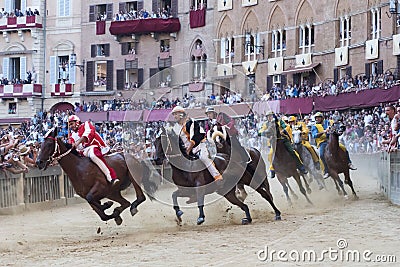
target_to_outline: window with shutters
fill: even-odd
[[[305,24],[307,25],[300,25],[299,28],[299,52],[302,54],[310,53],[312,52],[311,48],[315,45],[314,42],[314,26],[309,24]]]
[[[69,67],[70,69],[69,60],[69,56],[58,56],[57,59],[58,64],[57,75],[57,82],[58,84],[69,83],[69,72],[70,74]]]
[[[257,54],[261,53],[261,41],[260,34],[258,33],[245,32],[244,47],[244,52],[245,58],[247,55],[247,59],[244,60],[251,61],[251,59],[252,61],[251,56],[255,57],[252,59],[255,60]]]
[[[350,45],[351,33],[351,17],[349,16],[343,16],[345,17],[340,17],[340,19],[339,23],[340,23],[339,27],[339,31],[340,45],[342,47],[348,46]]]
[[[379,39],[381,35],[381,8],[372,8],[371,11],[370,15],[371,27],[371,39]]]
[[[10,58],[9,63],[9,79],[11,79],[11,81],[14,81],[14,83],[21,78],[20,58]]]
[[[17,103],[9,103],[8,108],[8,114],[16,114],[17,112]]]
[[[154,16],[158,17],[167,18],[171,16],[172,16],[171,9],[172,1],[170,0],[152,0],[152,11]]]
[[[108,16],[107,12],[108,12],[107,8],[107,4],[101,4],[99,5],[95,5],[90,7],[90,10],[93,11],[93,14],[89,14],[89,21],[93,22],[95,17],[97,21],[98,20],[108,20]]]
[[[107,82],[107,62],[105,61],[98,61],[100,62],[95,62],[95,73],[94,78],[95,76],[94,84],[95,90],[105,90]]]
[[[69,0],[58,0],[58,16],[61,17],[66,17],[71,16],[71,1]]]
[[[272,30],[271,37],[271,52],[273,53],[272,56],[275,57],[282,57],[283,55],[283,51],[286,50],[286,31],[283,29],[279,29],[277,30]]]
[[[220,57],[222,60],[222,62],[223,64],[228,63],[232,63],[232,62],[234,58],[234,54],[235,50],[234,45],[234,38],[232,37],[229,37],[225,38],[221,38],[220,43]]]
[[[24,13],[25,15],[26,7],[26,0],[6,0],[5,3],[5,11],[10,12],[14,12],[15,9],[17,9]]]
[[[169,52],[170,46],[170,40],[168,39],[162,39],[164,40],[160,40],[160,52]]]
[[[121,43],[121,55],[127,55],[131,54],[135,55],[137,51],[137,43],[135,42],[127,42],[125,43]]]

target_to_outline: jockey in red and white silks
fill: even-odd
[[[114,169],[107,165],[102,152],[102,149],[106,148],[107,146],[104,141],[101,137],[96,131],[94,126],[89,122],[81,123],[79,118],[75,115],[71,115],[68,120],[69,122],[70,128],[72,131],[69,141],[73,146],[85,156],[90,158],[102,171],[106,176],[107,180],[112,183],[116,182],[117,177]]]

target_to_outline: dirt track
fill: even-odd
[[[160,203],[147,201],[139,208],[139,212],[133,219],[127,210],[123,214],[124,223],[117,227],[114,222],[103,223],[86,203],[44,211],[32,212],[20,215],[0,217],[0,266],[191,266],[246,266],[271,265],[270,261],[262,261],[258,259],[258,252],[268,246],[268,250],[303,251],[307,249],[313,249],[319,254],[322,250],[331,248],[338,249],[337,244],[338,239],[345,239],[348,245],[345,250],[372,251],[371,259],[378,255],[395,255],[400,262],[400,240],[399,207],[391,205],[378,194],[375,180],[359,177],[355,174],[353,179],[360,201],[345,200],[338,196],[331,182],[329,192],[323,191],[317,193],[316,184],[312,183],[313,193],[309,196],[316,206],[308,208],[305,201],[300,195],[293,208],[288,207],[277,179],[270,181],[277,205],[282,211],[282,221],[273,221],[274,215],[269,205],[256,194],[250,194],[246,201],[251,208],[253,224],[245,226],[239,225],[243,214],[236,206],[229,210],[230,206],[224,199],[205,208],[206,222],[201,226],[196,226],[197,208],[184,208],[184,225],[177,226],[172,208]],[[345,264],[325,257],[323,265],[328,266]],[[281,266],[290,264],[275,259],[272,265]],[[371,261],[369,265],[383,265]],[[321,262],[316,262],[314,266],[322,266]],[[166,189],[162,194],[171,194]],[[128,196],[131,201],[134,196]],[[353,264],[345,261],[346,265]]]

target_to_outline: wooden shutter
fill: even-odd
[[[333,73],[333,82],[336,84],[339,79],[339,70],[338,68],[334,68]]]
[[[158,86],[158,76],[156,75],[159,71],[159,69],[157,68],[150,68],[150,72],[149,76],[150,80],[150,87],[153,88],[157,88]],[[157,76],[154,76],[155,75]]]
[[[271,75],[267,76],[267,91],[268,93],[271,89],[273,85],[273,77],[274,76]],[[281,79],[283,76],[285,75],[281,75]]]
[[[57,82],[57,60],[56,56],[50,56],[50,84],[56,84]]]
[[[300,87],[301,83],[300,84],[301,75],[299,74],[293,74],[293,87],[296,83],[297,87]]]
[[[226,52],[226,39],[224,38],[223,37],[220,41],[220,57],[221,59],[225,58]]]
[[[315,72],[311,72],[309,78],[309,84],[312,85],[316,83],[316,76]]]
[[[121,43],[121,55],[128,55],[129,53],[129,43]]]
[[[119,3],[119,10],[120,12],[127,13],[128,11],[126,9],[126,2],[121,2],[123,3]]]
[[[86,91],[93,91],[94,87],[94,65],[95,67],[94,61],[88,61],[86,64]]]
[[[123,69],[118,69],[116,70],[117,78],[117,90],[122,90],[124,89],[125,81],[125,70]]]
[[[75,84],[76,82],[76,71],[77,67],[73,66],[70,65],[69,68],[69,83],[71,84]]]
[[[9,13],[15,10],[12,10],[12,0],[6,0],[5,3],[5,11],[7,11]]]
[[[21,57],[20,60],[20,79],[24,81],[26,78],[26,57]]]
[[[284,87],[285,85],[286,87],[287,83],[286,75],[280,75],[281,83],[281,89],[285,88]]]
[[[112,20],[113,18],[113,4],[111,3],[112,4],[107,4],[106,7],[106,20]]]
[[[97,53],[96,54],[97,51],[97,49],[96,45],[91,45],[91,57],[93,57],[91,58],[96,57]]]
[[[171,0],[171,13],[174,18],[178,17],[178,0]]]
[[[138,87],[139,87],[143,84],[144,78],[144,72],[143,68],[139,68],[141,69],[138,69],[138,79],[137,84],[138,82]]]
[[[113,60],[108,60],[107,63],[106,78],[107,76],[106,83],[106,90],[108,91],[112,91],[113,89]]]
[[[110,56],[110,44],[104,44],[104,53],[106,57]]]
[[[346,69],[346,74],[348,77],[352,77],[352,66],[348,66]]]
[[[144,8],[144,4],[143,0],[138,0],[137,5],[137,10],[138,12]]]
[[[379,60],[377,63],[377,74],[380,75],[378,74],[383,74],[383,60]]]
[[[365,75],[368,80],[370,77],[370,63],[365,63]]]
[[[95,11],[95,7],[94,5],[90,5],[89,8],[89,22],[94,22],[96,20]]]
[[[26,10],[26,0],[21,0],[21,6],[20,11],[25,14]]]
[[[152,0],[152,12],[155,13],[158,11],[159,5],[158,0]]]

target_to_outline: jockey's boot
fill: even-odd
[[[329,178],[329,176],[330,176],[328,172],[326,172],[323,177],[325,179]]]
[[[275,178],[275,171],[274,170],[270,170],[270,176],[271,174],[270,178],[272,179]]]
[[[107,179],[112,186],[116,186],[115,185],[119,184],[120,180],[117,178],[113,179]]]
[[[349,163],[348,164],[349,169],[353,170],[357,170],[357,169],[351,162]]]
[[[301,166],[297,169],[301,172],[299,173],[304,175],[308,173],[309,172],[305,169],[304,165]]]

